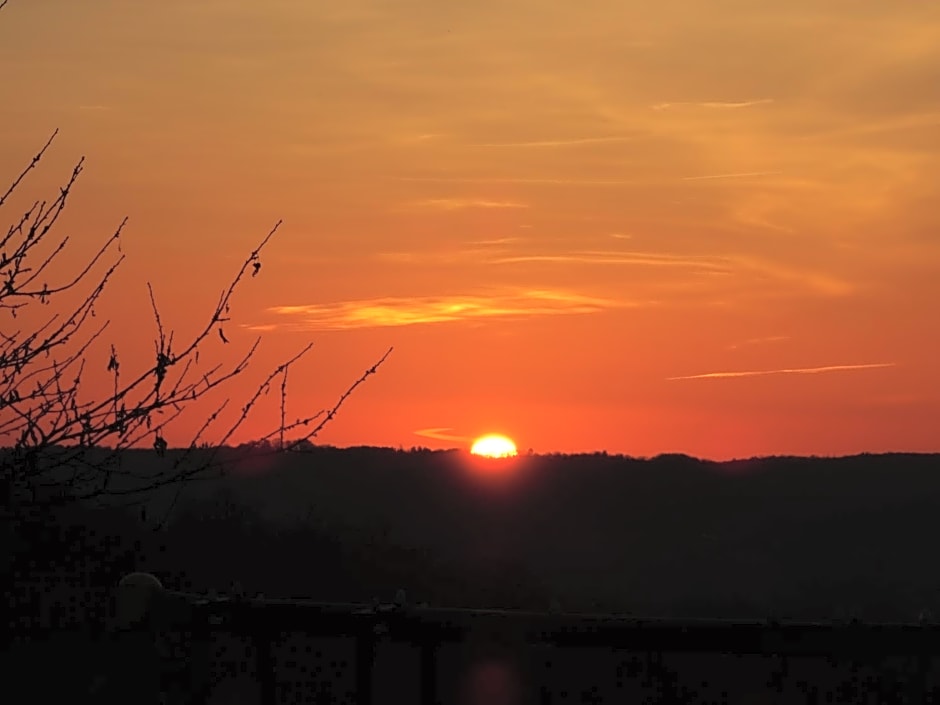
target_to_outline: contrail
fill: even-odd
[[[469,442],[471,439],[465,436],[458,436],[447,433],[445,432],[454,430],[448,426],[443,428],[431,428],[414,431],[414,434],[420,436],[438,440],[461,442]]]
[[[680,179],[684,181],[699,180],[724,179],[754,177],[778,175],[783,173],[779,171],[763,171],[759,172],[749,172],[737,173],[719,174],[696,176],[683,177]]]
[[[631,141],[637,140],[635,136],[605,136],[601,137],[592,137],[536,141],[520,142],[490,143],[473,144],[472,147],[498,148],[512,147],[519,148],[546,147],[558,147],[575,146],[600,143],[605,143]]]
[[[896,363],[873,363],[869,364],[849,365],[837,365],[807,368],[789,368],[774,370],[716,372],[667,378],[667,381],[731,378],[786,374],[816,374],[829,372],[884,368],[896,366]]]

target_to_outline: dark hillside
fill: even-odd
[[[300,516],[313,516],[324,532],[391,550],[412,550],[442,565],[473,567],[473,575],[498,574],[506,564],[519,567],[546,592],[586,608],[601,606],[664,613],[748,613],[824,617],[838,612],[907,619],[935,601],[940,587],[940,570],[925,559],[927,542],[940,528],[940,463],[937,456],[904,454],[843,458],[774,458],[712,464],[679,455],[644,460],[602,455],[523,457],[506,466],[512,481],[491,483],[472,473],[464,454],[456,452],[406,452],[377,448],[320,449],[286,458],[260,471],[235,473],[226,483],[235,495],[275,523],[288,525]],[[218,491],[210,484],[197,491]]]
[[[923,607],[940,607],[940,565],[928,559],[931,538],[940,532],[940,456],[903,454],[841,458],[771,458],[715,464],[677,455],[641,460],[603,454],[521,457],[501,465],[475,465],[464,453],[318,447],[307,453],[263,456],[234,449],[226,451],[232,466],[226,478],[187,486],[167,528],[154,534],[133,515],[133,531],[120,527],[120,565],[149,566],[183,587],[226,589],[236,579],[248,590],[275,595],[351,600],[391,594],[403,586],[416,601],[473,606],[544,607],[555,596],[567,607],[675,615],[825,618],[850,614],[869,619],[914,619]],[[134,450],[122,462],[141,468],[173,460]],[[167,508],[169,493],[152,496],[146,512],[151,519]],[[118,551],[77,547],[72,555],[87,551],[116,567]]]

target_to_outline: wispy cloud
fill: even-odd
[[[469,145],[473,147],[492,148],[543,148],[577,146],[596,144],[632,141],[638,139],[634,136],[605,136],[601,137],[592,137],[565,139],[492,143],[484,143]]]
[[[359,328],[401,326],[494,318],[522,318],[535,316],[592,313],[611,308],[619,308],[638,304],[584,295],[573,291],[545,289],[517,290],[486,294],[418,297],[390,297],[319,304],[279,306],[268,309],[271,313],[293,319],[283,327],[298,330],[352,329]]]
[[[733,173],[713,174],[693,176],[682,177],[681,180],[686,181],[709,180],[716,179],[726,179],[747,178],[769,176],[779,175],[783,172],[777,171],[760,171],[756,172],[745,172]]]
[[[743,255],[703,255],[621,250],[583,250],[529,253],[511,250],[512,238],[467,243],[470,247],[439,251],[389,252],[373,254],[374,258],[399,264],[422,265],[464,265],[509,266],[528,264],[604,266],[674,269],[725,277],[737,276],[758,286],[773,284],[782,285],[795,291],[808,291],[828,296],[848,296],[857,290],[854,284],[830,273],[786,264],[763,258]]]
[[[851,371],[886,368],[896,366],[896,363],[870,363],[872,364],[839,365],[805,368],[787,368],[772,370],[750,371],[738,371],[716,372],[684,376],[668,377],[667,381],[736,378],[775,375],[794,374],[807,375],[843,371]]]
[[[625,265],[691,268],[719,271],[732,271],[731,262],[719,257],[699,257],[658,253],[607,251],[577,251],[568,253],[548,254],[516,255],[497,257],[490,260],[489,264],[510,264],[534,262],[569,264]]]
[[[780,335],[770,336],[747,339],[736,343],[730,344],[727,349],[732,350],[737,349],[741,347],[762,344],[785,341],[790,339],[790,336]]]
[[[491,259],[502,243],[494,242],[484,242],[470,243],[475,246],[455,249],[451,250],[399,252],[380,252],[373,255],[375,259],[399,264],[422,265],[444,265],[487,264],[491,263]]]
[[[470,241],[469,244],[477,246],[493,247],[505,245],[515,244],[523,241],[523,238],[517,237],[502,237],[504,238],[484,239],[485,240]]]
[[[436,440],[459,442],[468,442],[472,440],[470,437],[452,434],[447,432],[454,430],[450,427],[444,427],[440,428],[432,428],[422,429],[414,431],[415,435]]]
[[[506,254],[498,249],[523,240],[520,238],[501,238],[469,242],[472,247],[445,251],[397,252],[375,253],[374,258],[398,263],[421,264],[454,264],[470,262],[488,265],[504,265],[528,263],[612,265],[689,268],[730,273],[734,270],[736,262],[730,258],[609,250],[592,250],[535,254]]]
[[[528,204],[512,201],[505,201],[467,198],[448,198],[444,199],[429,199],[411,202],[411,205],[418,208],[427,208],[441,210],[454,210],[472,208],[495,209],[520,209],[529,208]]]
[[[513,246],[525,241],[523,237],[503,237],[468,241],[451,249],[424,249],[416,251],[377,252],[372,255],[373,259],[400,264],[430,265],[493,264],[493,258],[503,253],[510,251]]]
[[[828,296],[847,296],[856,291],[856,285],[849,281],[823,271],[812,270],[801,267],[794,267],[767,259],[747,256],[736,256],[727,258],[742,267],[765,277],[769,277],[784,283],[794,284]]]
[[[411,143],[420,142],[424,142],[441,139],[447,135],[440,133],[421,133],[419,134],[415,134],[403,136],[399,139],[403,142]]]
[[[652,105],[652,109],[657,111],[675,108],[687,107],[713,109],[738,109],[751,107],[773,103],[773,99],[766,98],[764,99],[758,99],[742,101],[707,101],[697,102],[691,101],[669,102],[665,102]]]
[[[396,177],[397,181],[412,182],[470,184],[509,184],[567,186],[594,186],[607,187],[668,185],[676,181],[668,179],[589,179],[567,178],[511,177],[495,176],[491,177],[469,176],[412,176],[408,177]],[[753,172],[744,172],[709,174],[679,177],[678,181],[691,181],[721,179],[754,178],[782,175],[782,171],[757,171]],[[450,201],[467,204],[459,207],[471,207],[475,204],[472,200],[456,199],[435,199],[415,202],[426,207],[436,205],[444,208]]]
[[[636,180],[606,179],[581,179],[559,178],[517,177],[476,177],[420,176],[412,176],[410,177],[396,177],[397,181],[414,182],[451,183],[509,184],[530,184],[576,186],[610,186],[641,185],[649,182],[643,182]]]

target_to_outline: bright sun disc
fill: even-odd
[[[496,434],[488,434],[477,439],[473,444],[470,452],[475,455],[493,458],[501,458],[517,456],[517,449],[515,443],[510,439],[504,436]]]

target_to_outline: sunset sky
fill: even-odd
[[[299,416],[331,402],[391,345],[395,351],[319,439],[329,444],[464,447],[484,431],[502,432],[534,451],[684,452],[716,459],[786,453],[825,455],[890,450],[940,451],[940,3],[929,0],[472,0],[342,0],[12,0],[0,13],[0,181],[9,182],[57,127],[60,136],[22,193],[27,200],[52,196],[82,154],[88,158],[61,229],[77,241],[70,256],[77,265],[127,215],[123,266],[102,309],[127,367],[149,365],[155,337],[145,282],[152,281],[165,321],[185,337],[201,325],[243,259],[280,218],[285,222],[262,259],[264,269],[238,292],[226,332],[232,345],[210,340],[204,355],[227,361],[262,335],[261,350],[246,376],[228,390],[237,406],[269,370],[312,340],[316,348],[291,374],[288,416]],[[271,398],[241,440],[277,424]],[[184,443],[200,419],[192,415],[177,425],[170,442]]]

